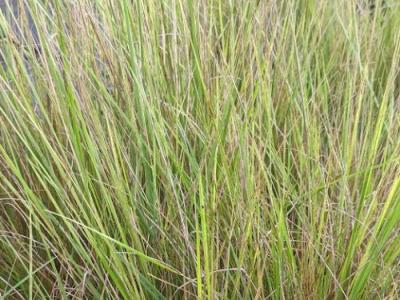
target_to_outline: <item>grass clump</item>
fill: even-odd
[[[400,97],[400,6],[394,1],[376,1],[372,10],[368,1],[291,0],[287,1],[169,0],[105,1],[74,0],[58,1],[32,0],[26,4],[39,36],[29,35],[27,14],[22,14],[19,24],[28,33],[16,40],[5,16],[0,23],[5,34],[1,42],[0,99],[0,289],[1,297],[13,299],[393,299],[400,298]]]

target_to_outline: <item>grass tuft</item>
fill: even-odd
[[[397,1],[337,0],[239,1],[73,0],[57,1],[33,0],[24,2],[17,17],[7,12],[0,15],[0,232],[0,298],[15,299],[391,299],[400,299],[400,7]]]

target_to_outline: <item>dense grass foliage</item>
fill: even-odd
[[[27,34],[25,40],[15,38],[4,16],[0,20],[4,34],[1,41],[0,102],[0,294],[9,299],[400,299],[400,7],[397,1],[375,1],[373,10],[370,1],[340,0],[199,0],[73,0],[57,1],[33,0],[27,2],[39,35],[40,47],[35,46],[27,31],[26,14],[21,14],[19,22]]]

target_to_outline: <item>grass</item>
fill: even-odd
[[[371,10],[368,1],[289,0],[285,1],[181,0],[59,1],[31,0],[28,6],[39,33],[40,49],[35,48],[28,33],[24,40],[15,40],[5,18],[0,19],[5,34],[1,42],[3,66],[0,71],[0,293],[4,299],[397,299],[400,295],[400,8],[396,1],[377,1]],[[20,24],[26,29],[27,25],[21,17]]]

